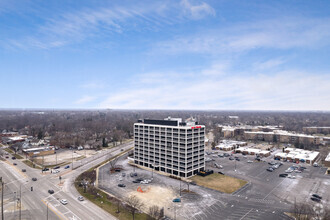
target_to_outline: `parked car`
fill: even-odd
[[[267,171],[272,172],[274,171],[274,169],[270,167],[266,169]]]
[[[66,169],[70,168],[70,166],[68,165],[63,168]]]
[[[177,202],[175,203],[181,202],[181,199],[180,198],[177,198],[173,199],[173,202]]]
[[[33,181],[37,181],[37,178],[33,177],[32,180]]]
[[[26,172],[26,169],[22,169],[22,172]]]
[[[238,158],[236,158],[236,161],[240,161],[240,159]]]
[[[61,172],[60,171],[56,169],[51,172],[54,174]]]
[[[43,171],[49,171],[49,168],[46,168],[46,167],[41,170]]]
[[[321,200],[323,198],[317,194],[312,194],[312,196]]]
[[[248,159],[247,163],[253,163],[253,161],[249,160]]]
[[[10,157],[8,156],[4,157],[8,159]]]
[[[122,177],[125,177],[126,175],[126,173],[122,173]]]
[[[136,183],[140,183],[141,181],[134,180],[131,182]]]
[[[64,205],[68,204],[67,200],[65,199],[61,199],[60,202]]]
[[[287,177],[291,179],[295,179],[296,177],[292,175],[288,175]]]
[[[118,184],[118,187],[126,187],[126,185],[124,184]]]
[[[279,174],[279,177],[284,177],[284,178],[288,176],[288,174]]]
[[[219,154],[218,157],[223,158],[225,156],[223,154]]]
[[[79,196],[78,199],[80,201],[84,201],[84,197],[83,196]]]
[[[18,163],[14,163],[12,164],[16,166],[17,164]]]
[[[233,157],[229,157],[229,160],[234,160],[234,158]]]
[[[311,200],[316,202],[320,202],[321,200],[315,197],[311,197]]]
[[[60,167],[61,166],[57,166],[53,167],[53,169],[59,169]]]
[[[222,172],[220,171],[217,173],[224,175],[226,175]]]
[[[17,158],[13,156],[12,159],[13,160],[15,160]]]
[[[49,190],[48,191],[49,194],[53,194],[54,192],[55,191],[51,189]]]

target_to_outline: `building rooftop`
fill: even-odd
[[[154,125],[169,126],[187,127],[196,126],[198,123],[195,119],[191,118],[187,119],[184,123],[181,118],[174,118],[168,117],[163,120],[157,119],[150,119],[138,120],[138,123]]]

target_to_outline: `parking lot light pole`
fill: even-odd
[[[235,173],[236,171],[236,159],[235,161]]]

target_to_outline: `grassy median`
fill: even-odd
[[[199,185],[202,186],[222,192],[227,193],[232,193],[236,191],[242,187],[247,183],[247,181],[232,177],[215,173],[204,177],[197,175],[192,177],[191,180],[195,182]]]

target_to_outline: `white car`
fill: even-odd
[[[249,160],[248,159],[247,163],[253,163],[253,161]]]
[[[68,204],[67,200],[65,199],[61,199],[60,202],[64,205]]]
[[[295,176],[291,175],[288,175],[288,178],[295,179]]]
[[[60,171],[56,169],[51,172],[54,174],[61,172]]]

